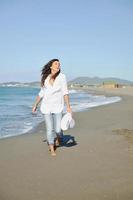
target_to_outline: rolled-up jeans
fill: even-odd
[[[46,132],[47,140],[48,144],[54,144],[54,141],[56,137],[62,137],[61,122],[62,116],[62,112],[58,113],[52,113],[44,114],[45,121],[46,127]]]

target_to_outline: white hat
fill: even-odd
[[[61,122],[61,129],[63,130],[67,130],[69,128],[73,128],[75,125],[75,121],[72,117],[71,113],[68,112],[62,117]]]

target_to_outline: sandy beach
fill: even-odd
[[[83,112],[74,113],[76,124],[75,128],[64,132],[64,141],[61,147],[57,148],[57,156],[53,157],[49,154],[47,143],[43,141],[46,137],[45,132],[45,126],[44,121],[33,130],[27,134],[0,140],[0,200],[50,200],[54,199],[61,200],[82,200],[133,200],[133,88],[128,89],[123,89],[107,90],[103,89],[95,90],[91,89],[89,92],[100,94],[112,95],[116,96],[117,95],[122,97],[122,101],[115,103],[93,108]]]

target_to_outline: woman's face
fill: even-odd
[[[59,71],[60,69],[60,62],[58,61],[54,61],[52,64],[51,68],[54,72],[55,70],[55,73]]]

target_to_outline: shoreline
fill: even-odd
[[[132,105],[133,99],[132,95],[121,94],[122,96],[122,101],[102,106],[95,107],[91,109],[82,112],[74,113],[76,124],[75,129],[70,129],[64,132],[64,137],[65,143],[61,147],[57,148],[57,157],[52,157],[49,152],[47,145],[43,140],[45,136],[45,131],[43,122],[34,130],[34,134],[25,134],[0,140],[0,163],[1,167],[0,174],[0,200],[43,200],[45,199],[50,200],[55,199],[62,200],[71,200],[75,199],[80,200],[82,199],[87,200],[89,199],[94,200],[132,200],[133,196],[132,188],[133,184],[132,170],[133,168],[133,140],[128,136],[132,134],[133,126],[132,120],[133,118],[133,109]],[[76,143],[72,143],[74,139]]]
[[[100,91],[92,88],[92,87],[88,89],[90,90],[86,89],[77,87],[74,88],[69,88],[70,90],[73,89],[79,91],[77,90],[83,91],[89,94],[96,95],[105,95],[107,97],[112,97],[113,94],[107,93],[104,91]],[[12,135],[4,137],[2,137],[1,136],[0,141],[3,140],[12,138],[20,136],[27,134],[32,134],[39,130],[40,125],[44,123],[44,121],[40,122],[36,125],[37,126],[31,128],[31,129],[23,133],[21,133],[17,135]],[[75,113],[84,112],[90,110],[88,109],[93,109],[94,107],[105,106],[106,106],[106,104],[101,105],[97,105],[93,107],[89,107],[84,109],[83,110],[74,112]],[[112,102],[110,103],[107,104],[107,105],[112,104]],[[113,103],[117,103],[118,102],[113,102]],[[123,99],[119,100],[122,101],[122,100]],[[38,109],[40,109],[39,107]]]

